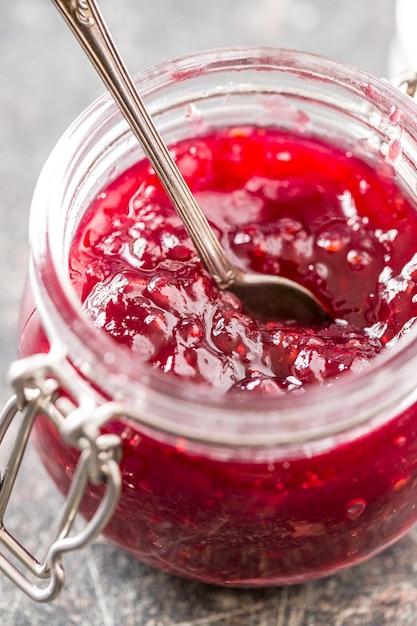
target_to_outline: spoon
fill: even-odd
[[[295,282],[283,277],[245,272],[238,268],[229,260],[196,201],[154,124],[117,50],[95,0],[52,0],[68,24],[124,115],[182,220],[204,265],[213,278],[219,289],[231,291],[240,298],[244,310],[255,318],[263,320],[295,320],[309,324],[319,324],[329,319],[329,314],[319,300],[307,289]]]

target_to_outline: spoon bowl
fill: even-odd
[[[243,309],[254,318],[264,321],[273,320],[292,320],[307,324],[321,324],[331,318],[321,302],[306,288],[293,281],[283,277],[245,272],[235,266],[228,258],[183,177],[154,124],[117,50],[95,0],[52,0],[72,30],[124,115],[182,220],[204,265],[213,278],[219,289],[226,289],[236,294],[242,302]]]
[[[292,280],[271,275],[241,272],[237,271],[233,281],[227,289],[236,295],[242,302],[245,312],[254,318],[264,322],[280,320],[301,322],[307,325],[320,325],[330,321],[331,316],[324,306],[314,295],[311,291]]]

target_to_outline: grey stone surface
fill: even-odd
[[[0,579],[0,619],[3,626],[72,626],[313,626],[414,626],[417,622],[417,530],[413,530],[395,546],[366,563],[331,578],[289,588],[238,591],[217,589],[172,578],[138,563],[101,539],[80,553],[68,555],[65,561],[68,582],[64,592],[53,604],[35,605],[4,579]],[[40,168],[52,146],[73,118],[103,89],[49,0],[0,0],[0,398],[3,402],[10,392],[5,381],[8,365],[15,355],[18,310],[27,267],[27,222],[31,195]],[[139,0],[102,0],[101,7],[132,72],[169,58],[205,48],[230,45],[276,45],[311,50],[357,65],[375,74],[386,75],[393,28],[394,0],[371,2],[364,0],[235,0],[229,3],[222,0],[155,0],[150,3]],[[61,501],[31,448],[26,461],[27,469],[17,491],[8,520],[11,527],[21,529],[31,548],[44,544]]]

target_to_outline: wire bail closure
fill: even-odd
[[[39,354],[14,362],[10,369],[10,376],[15,392],[0,414],[0,447],[9,429],[19,416],[20,422],[9,458],[1,474],[0,487],[0,570],[33,600],[43,602],[55,599],[63,587],[65,576],[62,561],[62,554],[84,547],[98,536],[111,518],[119,500],[122,480],[119,464],[121,457],[121,439],[115,434],[101,434],[100,428],[109,421],[121,415],[121,406],[113,402],[98,403],[93,396],[80,387],[79,380],[68,362],[54,356],[52,351],[44,355]],[[4,526],[4,517],[34,422],[39,415],[44,416],[56,427],[65,442],[79,450],[80,455],[71,485],[58,519],[54,535],[43,561],[37,561]],[[105,485],[102,499],[95,513],[78,534],[70,535],[80,504],[89,482]]]
[[[397,76],[390,80],[390,83],[400,91],[411,98],[412,100],[417,101],[417,71],[415,70],[409,69]]]

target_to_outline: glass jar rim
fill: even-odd
[[[346,374],[332,386],[313,385],[302,393],[294,393],[274,398],[217,396],[213,391],[176,381],[145,365],[139,369],[134,357],[102,332],[98,332],[84,316],[80,304],[69,279],[62,248],[55,235],[57,227],[56,207],[62,196],[61,181],[67,174],[71,159],[83,144],[83,137],[98,137],[103,124],[112,117],[117,124],[124,124],[115,104],[105,93],[79,116],[59,141],[44,165],[34,193],[30,217],[31,281],[37,306],[52,345],[61,344],[67,357],[85,378],[97,382],[97,386],[107,390],[112,397],[126,405],[126,415],[152,428],[201,441],[239,445],[266,446],[314,440],[370,423],[387,414],[387,409],[406,401],[416,386],[409,374],[417,364],[417,351],[413,345],[417,337],[417,329],[411,329],[407,337],[399,341],[395,351],[386,350],[373,360],[372,367],[360,375]],[[191,78],[208,73],[221,72],[230,66],[238,70],[241,81],[246,69],[266,70],[276,68],[319,81],[326,80],[339,85],[362,98],[376,102],[386,116],[392,106],[401,107],[402,123],[410,134],[412,125],[406,121],[416,110],[414,103],[386,81],[374,77],[359,69],[311,53],[271,48],[227,48],[201,52],[150,68],[136,75],[135,79],[145,103],[172,81],[182,85]]]

